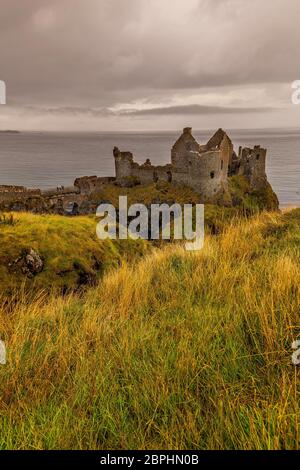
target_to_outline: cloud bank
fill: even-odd
[[[52,0],[2,0],[0,22],[0,49],[1,65],[0,78],[6,82],[8,105],[16,110],[0,108],[0,126],[6,120],[8,124],[22,126],[22,114],[31,119],[23,126],[55,128],[54,113],[59,128],[72,126],[77,129],[99,126],[99,130],[113,128],[153,128],[151,118],[156,117],[156,127],[177,127],[187,115],[192,118],[192,124],[197,127],[213,125],[222,114],[226,127],[233,127],[241,118],[246,126],[266,126],[299,123],[299,109],[290,108],[290,83],[300,77],[300,66],[298,58],[300,4],[298,0],[178,0]]]

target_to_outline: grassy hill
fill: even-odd
[[[100,241],[96,236],[96,227],[97,221],[95,217],[87,216],[73,218],[54,215],[38,215],[27,213],[16,213],[12,215],[3,215],[0,219],[0,292],[10,295],[16,295],[20,290],[29,291],[48,291],[55,288],[59,291],[66,291],[97,282],[105,272],[126,262],[136,259],[149,250],[148,244],[141,240],[135,241],[131,240],[117,241],[108,240]],[[23,259],[30,249],[36,250],[44,264],[44,269],[34,275],[24,271],[24,264]]]
[[[56,448],[99,449],[155,448],[172,449],[295,449],[299,447],[299,372],[291,363],[291,344],[300,333],[299,315],[300,295],[300,210],[283,214],[263,213],[251,219],[230,224],[218,237],[207,236],[204,250],[190,254],[178,246],[170,246],[146,256],[135,266],[125,265],[104,275],[102,282],[81,296],[73,294],[62,297],[41,294],[32,302],[25,296],[16,303],[3,298],[0,320],[1,338],[5,340],[8,352],[8,364],[0,367],[0,448],[52,449]],[[69,229],[68,241],[74,234],[71,221],[65,222],[55,219]],[[72,239],[72,257],[80,254],[76,238]],[[42,233],[43,237],[51,237],[49,226]]]

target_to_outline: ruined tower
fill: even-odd
[[[243,175],[249,179],[252,189],[259,189],[266,181],[265,166],[266,150],[257,145],[254,149],[240,148],[238,156],[234,151],[232,142],[223,129],[218,129],[206,144],[199,144],[192,134],[192,128],[186,127],[171,149],[171,163],[163,166],[154,166],[148,158],[144,164],[140,165],[134,161],[132,153],[128,152],[122,152],[115,146],[114,153],[117,183],[122,184],[127,178],[133,178],[141,184],[147,184],[159,181],[166,181],[174,184],[189,186],[199,193],[203,202],[210,202],[220,193],[227,191],[228,183],[228,177],[238,174]]]

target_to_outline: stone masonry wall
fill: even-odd
[[[241,149],[241,158],[239,170],[239,174],[246,176],[250,182],[251,188],[255,190],[259,190],[265,185],[267,180],[266,171],[266,156],[267,150],[256,145],[253,149],[247,148]]]
[[[224,132],[220,128],[208,145],[200,145],[192,135],[191,128],[185,128],[181,136],[175,143],[171,151],[171,164],[163,166],[153,166],[148,159],[144,165],[139,165],[133,161],[133,155],[129,152],[122,152],[117,148],[114,149],[114,153],[116,170],[116,181],[121,184],[124,179],[132,177],[136,178],[141,184],[148,184],[159,180],[171,182],[180,185],[186,185],[191,187],[200,193],[204,202],[212,199],[220,191],[226,190],[227,186],[228,170],[229,162],[233,148],[231,141]]]

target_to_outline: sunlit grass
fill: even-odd
[[[250,220],[232,223],[222,235],[206,237],[205,249],[196,253],[188,253],[180,246],[171,246],[148,255],[135,266],[124,265],[104,276],[102,282],[83,296],[71,295],[60,297],[43,294],[29,303],[25,294],[16,304],[7,304],[4,298],[0,318],[0,332],[7,345],[8,361],[6,366],[0,366],[0,449],[104,449],[150,448],[170,449],[299,449],[299,373],[291,363],[291,344],[300,332],[300,210],[282,214],[262,214]]]
[[[91,216],[73,217],[65,217],[57,215],[37,215],[29,213],[16,213],[12,216],[3,214],[4,224],[0,225],[0,292],[10,295],[15,290],[23,289],[29,291],[49,290],[55,288],[61,291],[65,291],[78,288],[83,284],[87,284],[101,278],[103,274],[111,268],[117,267],[121,262],[131,261],[147,251],[147,244],[142,241],[127,240],[123,241],[99,240],[96,235],[96,228],[97,222],[96,218]],[[44,262],[44,270],[33,278],[28,279],[15,261],[19,259],[23,251],[30,249],[36,250]],[[12,219],[13,223],[8,223]]]

